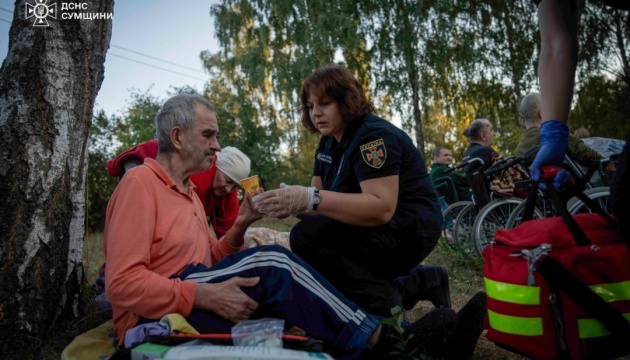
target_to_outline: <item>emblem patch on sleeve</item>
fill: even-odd
[[[360,146],[360,149],[363,160],[370,166],[374,168],[378,168],[382,167],[386,160],[387,154],[384,142],[382,138],[377,140],[370,142]]]

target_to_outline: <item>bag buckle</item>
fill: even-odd
[[[551,251],[552,247],[550,244],[544,243],[537,247],[532,249],[524,249],[518,252],[511,254],[511,256],[521,256],[525,258],[527,262],[528,266],[528,285],[531,286],[535,285],[535,280],[534,273],[536,264],[541,257],[547,255],[549,251]]]

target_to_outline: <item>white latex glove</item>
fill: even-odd
[[[271,190],[255,196],[252,201],[256,210],[261,213],[265,213],[267,216],[277,218],[285,218],[291,215],[295,215],[308,210],[312,210],[314,203],[314,187],[294,186],[288,186],[282,183],[279,189]]]

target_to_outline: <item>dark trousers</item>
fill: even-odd
[[[623,240],[630,238],[630,168],[630,153],[629,149],[630,145],[630,132],[626,135],[624,148],[619,158],[616,171],[611,186],[611,196],[612,210],[618,225],[618,230]]]
[[[401,304],[400,294],[394,285],[396,277],[408,274],[411,269],[422,261],[434,248],[439,237],[424,238],[402,232],[397,232],[386,226],[364,227],[348,225],[323,216],[314,216],[302,220],[293,227],[290,236],[290,243],[293,251],[312,266],[327,279],[344,295],[370,313],[385,317],[391,317],[391,308]]]
[[[380,324],[380,319],[367,313],[346,298],[310,266],[291,252],[281,246],[272,245],[252,248],[231,255],[210,268],[201,265],[190,266],[177,276],[183,279],[200,283],[218,283],[236,276],[243,277],[260,277],[259,285],[242,289],[245,293],[259,303],[259,308],[251,315],[250,319],[258,319],[268,317],[284,319],[290,324],[305,330],[309,335],[325,342],[333,355],[342,359],[357,359],[365,348],[367,340]],[[233,323],[209,311],[194,309],[186,320],[201,333],[230,332]]]

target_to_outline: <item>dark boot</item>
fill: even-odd
[[[486,311],[486,296],[485,292],[477,292],[457,314],[458,319],[457,324],[453,332],[447,338],[445,347],[448,359],[467,359],[472,356],[476,347],[479,338],[484,329],[484,319]]]
[[[443,354],[447,351],[446,347],[446,341],[454,330],[458,321],[458,317],[454,310],[447,308],[436,308],[431,311],[405,329],[406,333],[410,333],[414,334],[410,345],[417,347],[419,352],[425,354],[431,358],[444,358]]]
[[[416,348],[415,357],[419,357],[421,353],[434,357],[443,357],[440,355],[445,353],[445,342],[449,335],[454,329],[458,320],[457,314],[452,309],[442,308],[433,310],[405,328],[403,334],[408,339],[410,335],[414,335],[408,341],[406,349],[403,350],[399,348],[402,341],[399,334],[394,327],[388,324],[382,324],[381,331],[377,345],[372,350],[368,350],[363,354],[362,359],[377,359],[381,360],[398,358],[396,354],[402,355],[403,351],[410,352]]]
[[[398,284],[399,290],[402,296],[402,305],[405,310],[412,309],[418,301],[423,300],[431,301],[436,308],[442,307],[451,308],[451,303],[448,274],[446,268],[439,266],[427,266],[419,265],[412,269],[408,276],[398,278]]]

